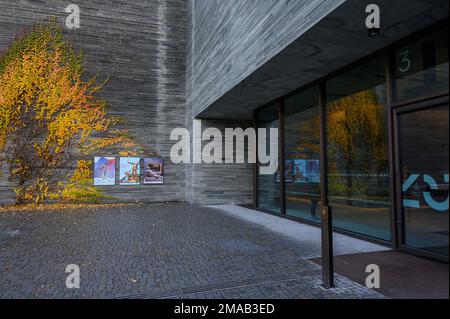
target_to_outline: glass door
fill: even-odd
[[[421,255],[431,256],[448,261],[449,245],[449,117],[448,95],[445,97],[422,103],[399,108],[395,110],[396,140],[397,204],[399,215],[400,248]]]

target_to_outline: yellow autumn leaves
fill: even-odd
[[[138,147],[125,129],[117,130],[113,128],[120,120],[108,116],[105,110],[107,103],[95,95],[105,84],[97,84],[96,77],[84,80],[85,73],[82,55],[75,53],[70,43],[64,41],[61,29],[53,22],[39,23],[15,41],[4,55],[0,56],[0,149],[2,164],[8,164],[10,182],[13,184],[18,202],[27,201],[41,202],[47,199],[92,200],[101,195],[90,185],[91,175],[91,167],[83,158],[95,151],[119,145],[125,154],[133,155],[138,151]]]

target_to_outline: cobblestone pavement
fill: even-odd
[[[0,298],[378,298],[382,296],[341,276],[337,276],[337,289],[326,290],[320,287],[320,267],[303,257],[311,254],[311,243],[298,243],[258,225],[229,216],[211,208],[191,206],[186,204],[175,203],[171,204],[147,204],[118,207],[93,211],[76,210],[60,212],[32,212],[0,213]],[[68,264],[78,264],[81,270],[80,289],[68,289],[65,285],[67,274],[64,270]]]

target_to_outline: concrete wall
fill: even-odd
[[[244,0],[234,1],[212,0],[188,0],[190,9],[190,42],[188,57],[188,86],[187,95],[188,107],[192,107],[196,115],[249,75],[275,55],[299,37],[312,26],[346,0]]]
[[[365,24],[367,1],[355,0],[347,0],[309,29],[289,45],[222,96],[210,106],[197,115],[204,118],[227,119],[251,119],[253,112],[256,108],[340,69],[372,53],[388,46],[412,34],[448,17],[448,0],[376,0],[381,10],[381,32],[379,36],[369,38]],[[211,82],[220,84],[222,77]]]
[[[126,1],[93,0],[91,1],[72,1],[81,7],[81,28],[73,31],[67,29],[64,36],[73,41],[75,48],[83,50],[90,75],[99,74],[102,78],[111,77],[101,96],[111,104],[110,112],[123,117],[128,123],[127,127],[147,153],[157,153],[165,159],[165,184],[153,186],[112,186],[103,188],[110,194],[121,200],[144,201],[185,201],[185,176],[184,165],[175,165],[171,163],[168,156],[172,144],[169,140],[170,130],[175,127],[185,127],[185,97],[186,43],[186,2],[182,0],[148,0]],[[39,1],[23,0],[18,1],[0,0],[0,51],[5,50],[14,36],[41,19],[56,16],[62,26],[66,16],[65,7],[71,2],[64,0],[43,0]],[[12,201],[13,195],[4,175],[1,179],[0,190],[0,202]],[[107,155],[118,156],[118,150],[111,150]]]
[[[202,204],[250,204],[253,200],[253,164],[247,164],[247,150],[244,151],[245,164],[226,164],[224,160],[225,156],[223,152],[222,163],[200,164],[188,164],[186,171],[186,200],[191,203]],[[233,128],[240,127],[244,130],[252,124],[248,122],[229,122],[209,120],[201,120],[202,131],[209,127],[218,128],[221,132],[223,140],[225,136],[225,128]],[[192,134],[193,140],[193,144],[197,144],[202,149],[209,141],[201,141],[201,136]],[[222,146],[224,152],[225,150],[225,145],[223,141]],[[235,148],[234,155],[235,157],[237,152]],[[192,133],[192,121],[190,127]]]
[[[150,0],[126,1],[93,0],[79,2],[81,10],[81,29],[74,31],[66,30],[65,35],[80,49],[84,51],[88,68],[91,74],[99,74],[103,77],[110,76],[110,80],[101,95],[111,104],[111,113],[125,118],[128,122],[127,127],[149,154],[157,153],[165,159],[165,184],[160,186],[116,186],[103,188],[110,194],[122,200],[151,201],[171,201],[186,200],[193,203],[213,204],[222,203],[248,203],[252,201],[253,173],[252,164],[190,164],[174,165],[169,158],[169,151],[174,142],[169,141],[170,130],[175,127],[186,127],[192,130],[192,120],[203,110],[244,80],[254,78],[257,70],[300,37],[330,13],[350,2],[342,0]],[[59,23],[63,24],[67,0],[13,1],[0,0],[0,51],[5,49],[15,35],[38,20],[57,15]],[[238,120],[232,122],[204,119],[203,128],[214,126],[222,130],[226,127],[248,127],[251,122]],[[12,192],[3,177],[0,181],[0,202],[12,198]],[[112,150],[107,155],[118,155],[118,150]],[[271,81],[266,79],[264,86],[270,86]],[[287,52],[293,56],[296,52]]]
[[[296,39],[304,32],[341,4],[345,0],[297,0],[293,1],[283,0],[244,0],[234,1],[212,0],[188,0],[188,31],[189,35],[187,59],[187,86],[186,91],[187,107],[186,118],[188,128],[197,114],[215,101]],[[253,182],[253,165],[235,165],[225,164],[199,165],[189,164],[186,173],[186,186],[187,200],[191,202],[214,203],[233,203],[247,204],[252,202]],[[249,125],[248,121],[223,122],[217,121],[203,121],[203,127],[213,126],[222,129],[226,127],[245,127]]]

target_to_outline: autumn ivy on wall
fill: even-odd
[[[61,28],[53,21],[39,23],[16,39],[5,53],[0,56],[0,142],[1,164],[7,165],[10,181],[14,188],[17,202],[32,201],[38,203],[48,200],[92,201],[103,196],[101,192],[92,186],[91,163],[88,159],[95,152],[117,145],[122,151],[117,155],[124,156],[133,156],[139,152],[139,148],[126,130],[117,128],[120,122],[119,118],[108,116],[106,111],[107,103],[96,95],[106,83],[99,83],[95,77],[85,79],[86,75],[83,55],[75,51],[72,44],[64,39]]]

